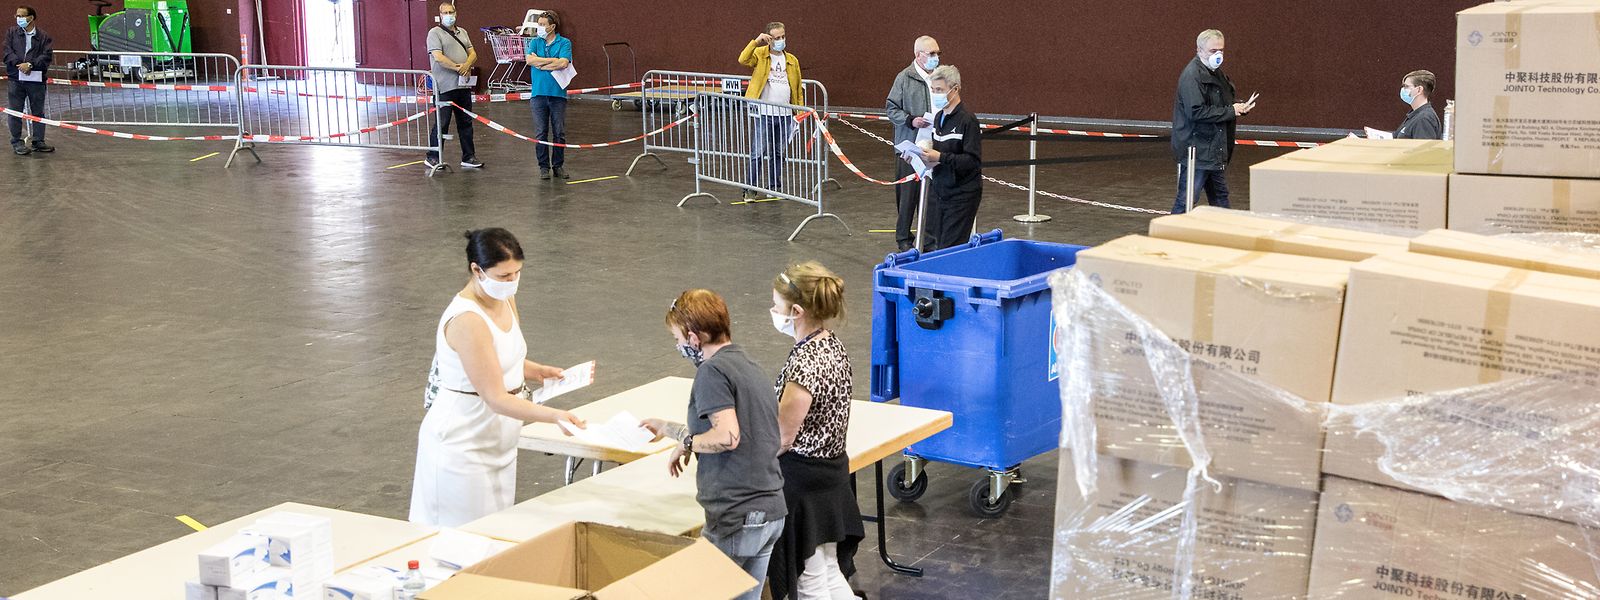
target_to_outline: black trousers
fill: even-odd
[[[454,118],[457,128],[457,137],[461,145],[463,159],[475,158],[475,146],[473,138],[473,120],[458,108],[447,104],[440,109],[438,117],[441,121],[441,126],[448,132],[450,120]],[[438,94],[439,102],[453,102],[461,108],[472,110],[473,89],[469,88],[462,88]],[[430,146],[439,145],[438,132],[434,131],[430,133]],[[427,156],[431,159],[440,159],[436,153],[429,152]]]
[[[894,186],[895,190],[897,210],[896,235],[897,247],[901,249],[907,249],[913,246],[915,239],[912,229],[915,225],[916,211],[919,205],[921,181],[913,180]],[[907,162],[900,159],[897,154],[895,161],[897,165],[896,181],[914,173],[914,168]]]
[[[981,198],[981,191],[973,193],[936,194],[934,189],[930,189],[928,212],[924,219],[923,242],[926,250],[934,250],[947,248],[963,244],[970,240]]]
[[[14,80],[10,82],[8,93],[8,106],[11,110],[40,117],[44,116],[46,85],[40,82],[27,82]],[[7,115],[11,142],[14,144],[22,140],[23,119]],[[35,120],[32,124],[32,140],[35,144],[44,142],[46,125]],[[28,110],[23,110],[26,103]]]

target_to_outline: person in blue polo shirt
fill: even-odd
[[[557,82],[553,72],[570,67],[572,57],[572,45],[569,39],[559,34],[560,20],[556,12],[548,11],[538,16],[534,37],[528,40],[525,47],[526,63],[530,68],[531,102],[535,138],[544,142],[565,143],[565,119],[567,104],[567,95],[563,85]],[[564,165],[564,148],[539,144],[536,149],[536,156],[540,170],[540,179],[549,180],[553,176],[563,179],[568,178]]]

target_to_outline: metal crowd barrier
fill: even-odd
[[[54,63],[47,74],[52,80],[46,98],[44,114],[50,118],[70,123],[88,125],[148,125],[214,127],[238,127],[239,115],[234,103],[233,76],[239,65],[238,58],[224,54],[105,52],[56,50]]]
[[[413,70],[249,65],[239,68],[233,76],[239,110],[239,138],[225,166],[230,166],[240,151],[247,151],[260,162],[254,147],[258,144],[321,145],[439,152],[442,133],[434,97],[427,93],[428,71]],[[442,163],[427,171],[429,177],[442,167]]]
[[[824,211],[823,184],[827,177],[828,146],[821,136],[821,114],[809,107],[749,99],[744,96],[701,91],[688,102],[695,114],[692,146],[696,191],[682,198],[678,207],[695,197],[716,197],[701,186],[703,182],[720,183],[763,195],[785,199],[816,207],[816,212],[802,221],[787,239],[791,242],[807,224],[819,218],[832,218],[850,230],[838,216]]]
[[[642,77],[636,105],[641,111],[642,133],[649,133],[684,117],[698,95],[705,93],[741,96],[749,83],[750,75],[740,75],[660,70],[650,70]],[[665,169],[659,153],[671,152],[693,154],[695,146],[694,134],[697,124],[691,120],[690,127],[676,127],[644,138],[642,153],[634,159],[625,175],[630,175],[639,161],[647,157],[653,158]],[[815,80],[803,79],[801,85],[804,106],[816,108],[825,116],[830,109],[828,93],[823,84]],[[824,161],[824,181],[839,186],[837,181],[826,175],[826,161]]]

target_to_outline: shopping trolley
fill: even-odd
[[[526,91],[531,88],[529,83],[525,55],[526,42],[531,36],[518,34],[516,29],[503,26],[481,28],[485,39],[492,50],[496,64],[490,74],[487,86],[490,91],[506,93]]]

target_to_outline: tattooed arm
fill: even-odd
[[[710,414],[711,429],[702,434],[694,436],[692,450],[701,454],[714,454],[732,451],[739,446],[741,433],[734,408],[726,408]]]

